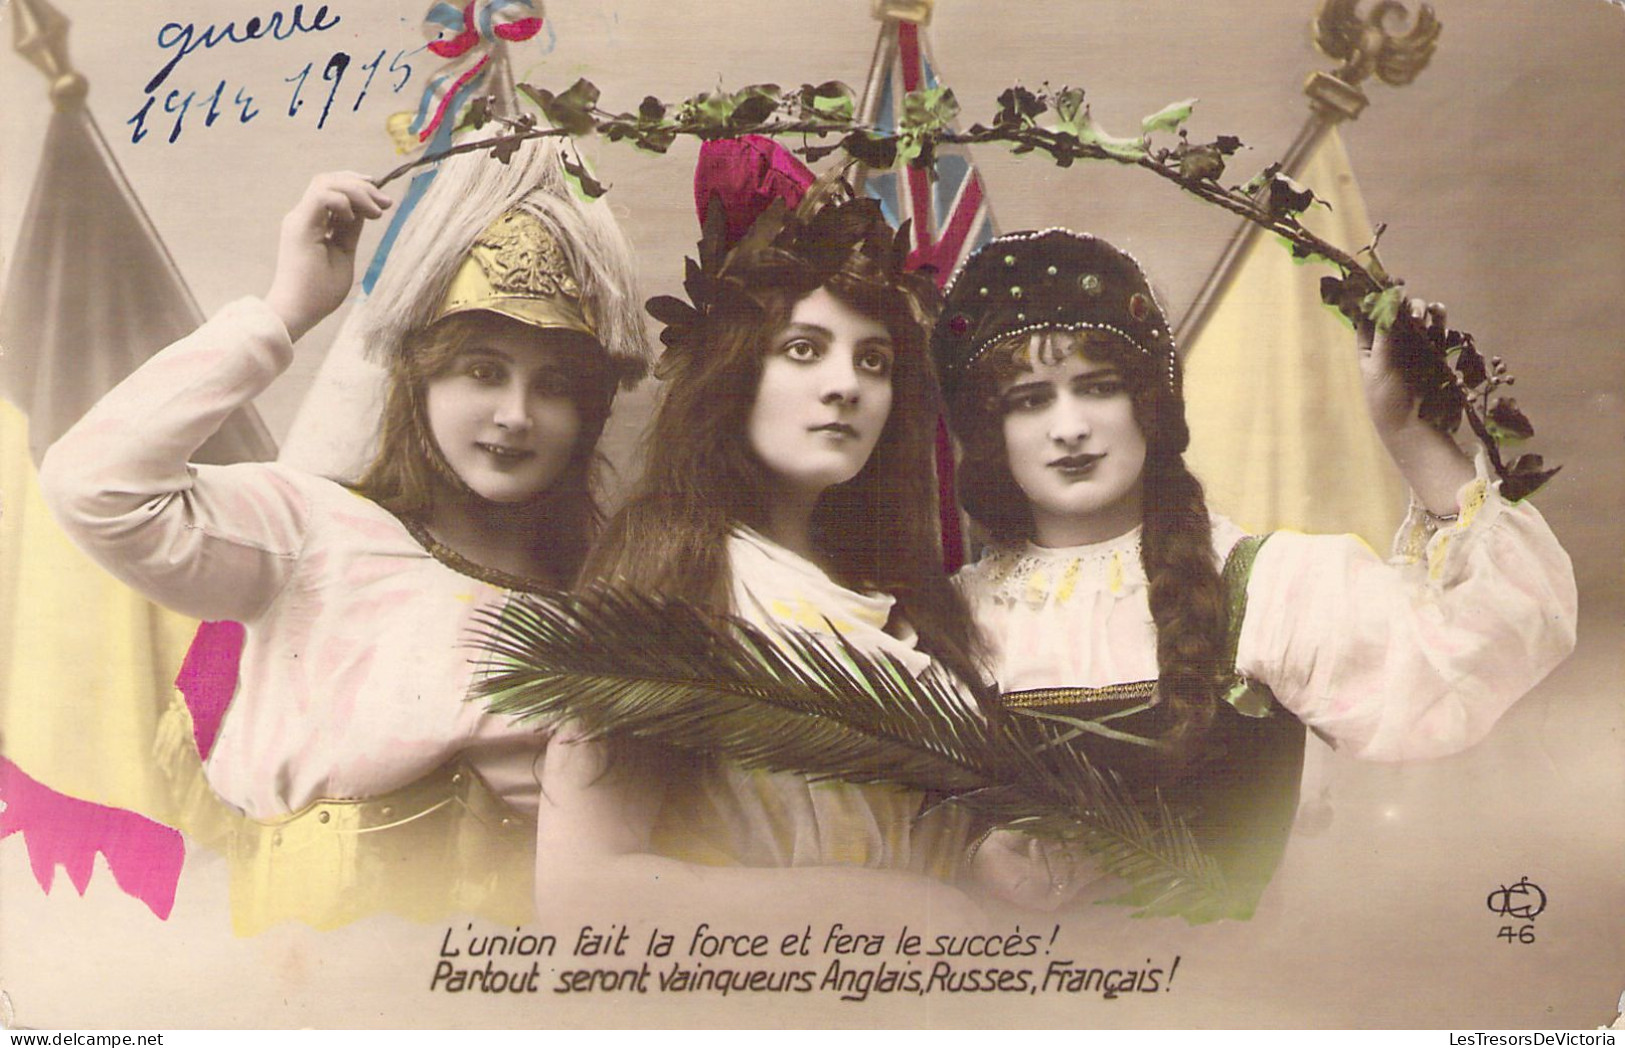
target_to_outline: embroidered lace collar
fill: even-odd
[[[1079,594],[1106,592],[1118,597],[1146,584],[1140,556],[1141,528],[1136,528],[1122,535],[1101,542],[1062,548],[1042,547],[1032,543],[992,549],[972,570],[972,577],[981,584],[996,602],[1040,607],[1052,603],[1066,604]]]

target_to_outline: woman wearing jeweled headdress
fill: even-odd
[[[1306,727],[1358,759],[1398,761],[1451,754],[1481,740],[1504,712],[1572,651],[1577,610],[1571,562],[1533,504],[1513,500],[1445,434],[1425,420],[1397,362],[1399,341],[1445,323],[1441,308],[1416,302],[1388,333],[1361,327],[1361,363],[1372,421],[1414,494],[1390,561],[1352,536],[1248,535],[1211,511],[1183,458],[1188,442],[1181,367],[1166,317],[1137,261],[1089,234],[1053,229],[1004,235],[981,248],[953,278],[932,346],[961,454],[957,475],[963,508],[993,536],[987,553],[957,577],[989,645],[1004,707],[1068,725],[1097,767],[1169,805],[1217,862],[1223,888],[1183,909],[1190,916],[1247,917],[1276,866],[1294,817]],[[1023,838],[1000,832],[988,836],[971,863],[997,866]],[[1087,862],[1050,887],[1058,895],[1077,895],[1100,871]]]

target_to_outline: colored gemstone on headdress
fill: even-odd
[[[1173,363],[1174,347],[1143,271],[1132,257],[1098,238],[1059,229],[1003,235],[972,256],[948,287],[946,308],[932,347],[943,392],[952,400],[963,379],[988,347],[1003,338],[1035,330],[1104,331],[1126,340],[1152,361]]]

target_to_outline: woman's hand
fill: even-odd
[[[1442,517],[1457,513],[1457,493],[1474,475],[1473,465],[1451,437],[1421,420],[1418,400],[1408,387],[1395,359],[1395,337],[1405,337],[1407,327],[1415,337],[1445,327],[1445,307],[1413,297],[1388,331],[1378,332],[1368,319],[1357,326],[1361,368],[1368,407],[1375,429],[1417,498],[1429,511]]]
[[[1404,375],[1397,365],[1394,345],[1396,337],[1406,337],[1406,328],[1413,337],[1422,337],[1423,331],[1439,331],[1445,326],[1446,310],[1441,303],[1425,303],[1421,298],[1411,298],[1388,331],[1378,332],[1371,318],[1363,318],[1357,326],[1359,357],[1368,409],[1376,429],[1382,435],[1401,430],[1420,420],[1418,416],[1419,400],[1407,386]]]
[[[973,888],[990,897],[1027,909],[1045,912],[1057,910],[1071,903],[1083,889],[1097,880],[1097,872],[1081,848],[1058,841],[1039,838],[1014,830],[995,830],[983,840],[973,856],[970,873]]]
[[[354,282],[356,248],[364,222],[381,216],[394,202],[363,176],[352,172],[335,172],[314,177],[300,200],[282,221],[275,275],[265,301],[284,323],[292,340],[297,340],[342,303]]]

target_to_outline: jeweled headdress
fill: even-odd
[[[1093,236],[1059,228],[1008,234],[990,241],[970,257],[948,285],[945,305],[933,333],[932,350],[940,382],[951,405],[962,380],[988,347],[1013,335],[1050,330],[1078,331],[1099,330],[1118,335],[1155,363],[1169,393],[1178,391],[1179,371],[1170,326],[1139,264],[1130,255]]]

